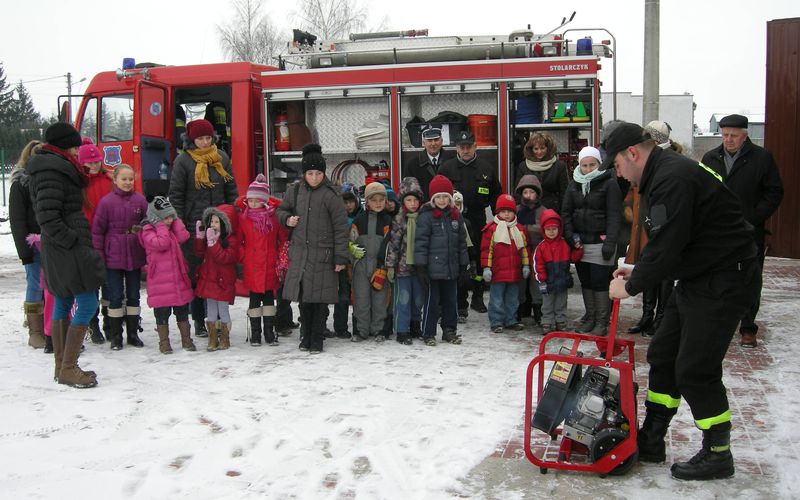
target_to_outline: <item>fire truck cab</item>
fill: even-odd
[[[173,161],[183,148],[181,136],[187,121],[204,118],[213,123],[220,140],[218,146],[230,155],[234,174],[239,191],[243,194],[257,169],[263,168],[264,123],[260,76],[277,68],[249,63],[228,63],[185,66],[136,65],[129,63],[119,70],[99,73],[91,81],[77,111],[75,123],[82,136],[92,138],[103,154],[106,169],[125,162],[136,170],[136,189],[146,195],[167,194]]]

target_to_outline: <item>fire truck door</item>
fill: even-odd
[[[166,126],[167,108],[166,103],[167,91],[165,87],[146,81],[138,81],[136,85],[134,122],[135,140],[134,152],[138,155],[142,190],[146,196],[151,195],[167,195],[169,187],[169,176],[171,172],[170,158],[171,146],[166,133]]]

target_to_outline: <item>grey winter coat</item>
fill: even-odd
[[[434,210],[429,203],[422,207],[418,216],[414,249],[415,266],[427,266],[428,277],[433,280],[449,280],[458,279],[461,267],[466,267],[469,262],[467,251],[464,221],[456,209]]]
[[[57,297],[68,297],[96,290],[105,282],[106,272],[102,260],[93,248],[90,226],[82,209],[84,197],[84,184],[73,163],[58,154],[40,150],[30,157],[25,168],[30,177],[29,185],[37,220],[41,229],[41,261],[48,289]]]
[[[196,164],[188,152],[184,152],[175,159],[171,175],[169,191],[169,199],[181,219],[189,230],[194,230],[195,222],[202,219],[203,212],[206,208],[218,206],[222,204],[233,204],[238,196],[236,183],[235,179],[225,182],[214,168],[209,168],[209,180],[216,185],[212,188],[196,188],[195,183],[195,172]],[[218,149],[222,164],[226,172],[232,175],[230,159],[222,149]],[[189,149],[195,149],[194,143],[185,145]]]
[[[317,188],[312,189],[303,181],[288,187],[284,198],[276,213],[279,223],[291,230],[289,253],[289,267],[283,289],[283,297],[294,302],[334,304],[338,302],[338,276],[334,269],[336,265],[346,265],[349,261],[347,247],[349,232],[346,211],[335,187],[325,178]],[[287,219],[294,215],[299,215],[299,224],[293,228],[288,228]]]

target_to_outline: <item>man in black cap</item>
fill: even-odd
[[[403,163],[403,167],[402,174],[403,178],[408,177],[415,177],[419,182],[424,194],[426,200],[429,198],[428,187],[433,177],[439,173],[439,167],[447,160],[452,158],[453,154],[443,149],[443,142],[441,129],[428,124],[422,131],[422,145],[425,150],[417,152],[410,153]]]
[[[751,303],[760,275],[751,225],[746,222],[738,199],[723,183],[721,176],[709,168],[671,150],[663,150],[636,124],[622,123],[603,141],[607,155],[601,168],[616,167],[617,173],[639,187],[644,225],[650,240],[633,269],[617,269],[610,287],[610,298],[621,299],[636,295],[668,278],[679,280],[667,304],[663,319],[648,348],[647,359],[650,366],[645,418],[638,435],[639,461],[662,462],[666,457],[664,441],[671,418],[676,414],[682,396],[686,399],[698,428],[703,431],[703,447],[690,461],[672,464],[671,471],[674,478],[696,480],[730,477],[735,472],[730,447],[731,415],[722,376],[722,362],[737,325]]]
[[[754,239],[758,249],[759,266],[763,269],[765,250],[765,221],[776,211],[782,200],[784,191],[777,166],[770,152],[763,148],[752,143],[747,133],[748,119],[744,116],[735,114],[724,117],[719,123],[722,136],[722,144],[703,155],[702,162],[720,175],[725,183],[741,200],[745,219],[755,227]],[[761,285],[759,286],[754,301],[741,322],[739,331],[741,335],[740,345],[744,347],[757,347],[756,335],[759,327],[754,322],[760,306]]]
[[[463,196],[463,214],[468,223],[472,245],[477,246],[480,254],[481,232],[487,222],[486,207],[493,207],[502,191],[496,169],[487,161],[477,156],[477,148],[473,134],[467,130],[459,133],[456,138],[457,156],[446,161],[438,172],[449,178],[455,187]],[[471,308],[480,313],[486,313],[487,309],[483,299],[484,285],[477,277],[481,276],[483,271],[475,263],[470,271],[477,278],[473,278]],[[459,316],[466,318],[467,287],[459,286]]]

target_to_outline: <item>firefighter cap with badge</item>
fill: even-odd
[[[465,130],[458,133],[457,137],[455,142],[456,146],[463,145],[471,145],[475,144],[475,137],[469,130]]]
[[[651,139],[650,134],[645,131],[642,127],[635,123],[621,122],[615,126],[601,145],[606,154],[605,158],[600,167],[600,170],[605,170],[612,167],[617,154],[624,151],[629,147],[636,145]]]
[[[431,124],[428,124],[423,128],[421,133],[422,139],[426,139],[430,140],[442,138],[442,132],[440,128],[436,127]]]

